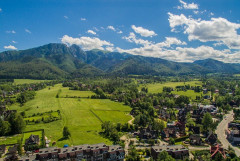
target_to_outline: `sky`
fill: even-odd
[[[69,46],[73,44],[79,45],[84,50],[96,49],[120,52],[125,52],[136,55],[156,57],[178,62],[192,62],[196,60],[211,58],[228,63],[240,63],[240,0],[0,0],[0,51],[13,50],[22,50],[36,47],[50,43],[63,43]]]

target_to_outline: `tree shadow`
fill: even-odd
[[[69,138],[65,137],[63,137],[57,140],[60,141],[67,140]]]

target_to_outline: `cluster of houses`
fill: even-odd
[[[21,161],[28,161],[32,160],[37,161],[45,161],[52,160],[50,161],[67,160],[81,160],[85,159],[87,161],[123,161],[125,157],[125,153],[124,149],[120,146],[118,145],[114,145],[108,146],[102,143],[101,144],[89,145],[88,144],[71,147],[59,148],[53,147],[41,149],[35,154],[33,159],[32,156],[26,156],[21,159]]]
[[[16,113],[18,111],[14,110],[8,110],[5,105],[0,105],[0,117],[2,117],[5,121],[6,117],[7,119],[9,115],[10,116],[12,113]]]

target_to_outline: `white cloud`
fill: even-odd
[[[113,44],[109,42],[104,40],[100,40],[99,38],[93,37],[86,37],[74,38],[67,35],[65,35],[61,38],[61,42],[70,46],[74,44],[81,46],[84,49],[82,50],[86,50],[97,49],[104,50],[104,47],[111,47],[115,46]]]
[[[17,32],[13,30],[10,30],[5,32],[8,33],[15,34]]]
[[[14,42],[14,44],[18,42],[14,41],[12,41],[13,44]]]
[[[111,30],[116,31],[116,29],[112,26],[106,26],[108,27],[106,28]]]
[[[114,51],[114,47],[106,47],[106,50],[112,52]]]
[[[27,29],[25,29],[25,33],[26,32],[30,34],[31,34],[31,31]]]
[[[69,19],[69,17],[67,16],[62,16],[66,19]]]
[[[18,49],[14,46],[10,45],[8,46],[4,46],[4,49],[12,50],[16,50]]]
[[[196,48],[182,47],[178,47],[175,49],[168,49],[155,45],[151,45],[149,46],[145,46],[137,48],[127,49],[122,49],[117,47],[116,50],[120,52],[126,52],[135,55],[147,56],[152,57],[156,57],[172,61],[181,62],[192,62],[196,60],[206,59],[211,58],[228,63],[240,63],[240,52],[231,53],[231,51],[229,50],[215,50],[214,48],[207,46],[200,46]]]
[[[181,6],[176,7],[179,9],[198,9],[198,4],[193,3],[189,3],[189,4],[183,1],[184,0],[179,0],[179,1],[181,4]]]
[[[166,40],[162,42],[156,43],[150,41],[137,38],[136,39],[136,35],[132,32],[128,35],[130,36],[126,36],[122,37],[124,39],[128,41],[129,42],[142,45],[146,47],[147,46],[165,47],[170,47],[172,45],[186,45],[186,42],[183,42],[174,37],[167,37],[165,38]]]
[[[184,32],[186,34],[188,34],[188,38],[190,41],[194,40],[198,40],[202,42],[213,41],[222,42],[232,49],[240,49],[240,35],[237,34],[237,29],[239,29],[240,28],[240,24],[229,22],[229,21],[225,19],[220,17],[218,18],[212,18],[209,21],[198,19],[197,20],[189,17],[188,18],[184,15],[183,14],[179,15],[175,15],[171,13],[167,13],[169,14],[169,19],[170,27],[172,28],[171,31],[176,31],[176,27],[181,26],[183,26]]]
[[[131,26],[134,31],[135,32],[139,34],[144,37],[150,37],[158,35],[153,31],[146,29],[142,27],[137,27],[134,25]]]
[[[86,18],[81,18],[80,20],[82,21],[86,21]]]
[[[126,40],[127,40],[127,41],[132,43],[144,45],[145,46],[151,44],[151,42],[147,40],[139,39],[137,39],[135,34],[132,32],[128,35],[130,36],[125,36],[121,38]]]
[[[210,15],[213,16],[215,14],[212,12],[210,12]]]
[[[0,8],[0,12],[2,12],[2,8]]]
[[[116,33],[121,34],[123,33],[123,32],[121,30]]]
[[[91,34],[96,35],[96,34],[97,33],[92,30],[88,30],[87,33]]]

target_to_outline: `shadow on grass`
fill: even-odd
[[[68,137],[63,137],[59,139],[57,140],[59,141],[63,141],[69,139]]]

